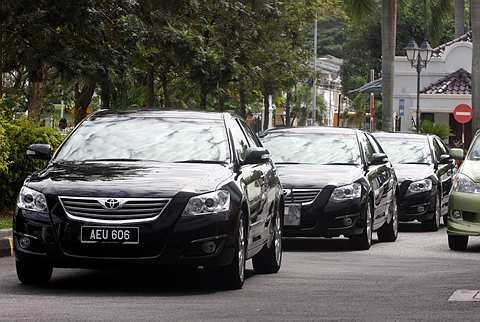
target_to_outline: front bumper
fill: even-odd
[[[402,196],[401,194],[398,207],[398,215],[399,221],[412,221],[416,220],[423,221],[430,220],[434,217],[435,211],[435,202],[436,194],[434,190],[431,191],[411,194],[404,193]]]
[[[103,225],[71,220],[63,215],[60,207],[51,211],[50,216],[38,214],[23,210],[17,210],[13,228],[15,253],[18,259],[41,261],[47,262],[55,267],[99,267],[126,264],[148,264],[206,266],[222,266],[230,264],[234,257],[234,234],[236,222],[235,214],[225,213],[191,217],[183,217],[178,214],[173,203],[171,211],[166,211],[157,219],[153,222],[124,225],[130,227],[139,227],[140,243],[133,245],[111,244],[83,244],[80,240],[80,230],[83,225],[98,226]],[[215,242],[216,247],[214,253],[208,254],[203,251],[201,245],[209,240]],[[21,247],[19,241],[23,237],[29,237],[30,245],[26,248]],[[114,225],[120,227],[123,225]]]
[[[450,235],[476,236],[480,236],[480,195],[471,193],[451,192],[449,200],[449,215],[447,227],[447,233]],[[453,218],[452,213],[455,211],[459,211],[463,217],[460,218]]]
[[[351,200],[340,202],[330,202],[330,196],[333,189],[323,189],[314,201],[310,204],[302,204],[301,211],[300,225],[296,226],[284,226],[283,233],[284,237],[337,237],[341,235],[345,236],[349,236],[361,234],[365,225],[365,221],[361,216],[364,212],[367,199],[363,197],[355,200]]]

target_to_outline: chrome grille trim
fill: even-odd
[[[156,220],[163,212],[165,208],[169,205],[171,198],[106,198],[59,196],[59,200],[67,216],[71,219],[80,221],[109,224],[122,224],[148,222]],[[105,200],[114,199],[119,202],[118,208],[110,209],[105,207]]]
[[[284,189],[285,203],[286,204],[297,204],[308,205],[313,203],[322,190],[323,189],[297,189],[293,188],[295,189]]]

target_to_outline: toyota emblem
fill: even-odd
[[[116,199],[106,199],[104,203],[105,208],[110,209],[115,209],[119,207],[120,205],[120,201]]]

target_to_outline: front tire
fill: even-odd
[[[273,237],[271,241],[270,246],[268,244],[264,246],[262,250],[252,258],[252,262],[255,273],[266,274],[270,274],[278,272],[281,266],[282,258],[282,233],[281,214],[282,213],[278,212],[274,219],[272,227],[271,236]]]
[[[435,200],[435,206],[434,215],[430,220],[424,221],[422,223],[422,227],[424,231],[436,231],[440,228],[441,208],[441,198],[439,193],[437,193]]]
[[[231,264],[220,268],[220,283],[221,288],[231,290],[241,289],[243,287],[245,276],[246,257],[247,241],[247,231],[246,227],[245,218],[241,215],[239,222],[236,234],[235,241],[235,255],[233,260]]]
[[[468,243],[469,236],[460,236],[448,235],[448,241],[449,247],[451,250],[458,251],[462,251],[466,250]]]
[[[390,221],[390,223],[385,223],[377,232],[378,237],[379,241],[384,242],[395,242],[398,236],[398,213],[397,202],[396,197],[394,197],[391,202],[389,211],[392,213],[392,217]]]
[[[353,247],[358,250],[368,250],[372,243],[373,223],[372,216],[372,212],[371,208],[370,201],[368,201],[365,211],[365,227],[360,235],[354,235],[349,238],[351,242]]]
[[[16,260],[16,270],[18,278],[22,284],[43,284],[48,282],[51,278],[53,270],[53,267],[47,264],[30,262],[31,261]]]

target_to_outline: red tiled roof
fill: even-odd
[[[471,94],[471,74],[467,71],[461,68],[455,72],[433,83],[421,91],[422,94]]]
[[[433,49],[433,57],[438,57],[444,52],[447,47],[455,43],[462,42],[472,42],[472,32],[470,31],[459,37],[441,45]]]

